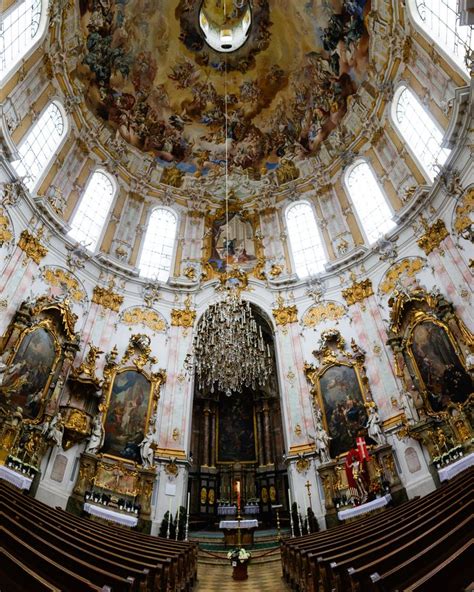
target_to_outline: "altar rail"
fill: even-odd
[[[432,591],[436,589],[461,590],[474,580],[473,564],[468,562],[469,541],[472,537],[474,502],[472,498],[472,488],[474,484],[474,469],[471,468],[427,496],[412,500],[400,506],[358,521],[322,532],[299,537],[282,542],[281,549],[284,577],[293,590],[322,591],[384,592],[390,590],[407,589]]]
[[[4,548],[0,562],[0,585],[11,592],[30,590],[42,590],[87,591],[91,590],[134,591],[184,592],[192,589],[197,574],[197,545],[191,543],[154,537],[111,525],[91,521],[48,506],[22,493],[7,483],[0,482],[0,510]]]

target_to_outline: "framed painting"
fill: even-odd
[[[230,397],[220,394],[217,430],[217,462],[222,463],[253,463],[257,462],[255,418],[252,393],[245,391],[241,393],[235,393]]]
[[[415,369],[417,377],[425,397],[433,412],[437,413],[444,410],[450,402],[464,403],[472,392],[474,392],[472,379],[464,367],[458,355],[454,341],[446,327],[440,323],[433,320],[425,320],[413,326],[408,337],[408,353],[414,363],[410,365]]]
[[[111,491],[121,495],[136,496],[138,492],[138,484],[137,482],[138,476],[137,472],[127,470],[121,463],[110,465],[112,464],[100,463],[98,465],[96,474],[94,478],[94,483],[97,487]]]
[[[366,401],[357,367],[347,364],[334,364],[327,367],[318,378],[318,392],[326,430],[331,438],[330,445],[330,455],[332,459],[356,446],[356,438],[366,425],[368,418],[365,406]]]
[[[209,255],[206,263],[212,266],[214,270],[220,272],[226,270],[226,264],[237,264],[247,271],[254,267],[257,257],[253,225],[251,221],[242,217],[238,212],[230,212],[228,221],[225,215],[220,216],[212,221],[210,236],[210,244]]]
[[[139,446],[147,431],[153,399],[153,385],[149,378],[143,373],[130,368],[119,371],[114,378],[107,397],[107,411],[104,421],[104,444],[101,452],[107,455],[127,459],[132,461],[141,462]]]
[[[53,372],[59,358],[59,346],[53,334],[44,327],[37,326],[25,331],[11,360],[3,381],[2,390],[12,407],[22,406],[24,417],[31,419],[38,417],[42,408],[43,398],[49,386]]]

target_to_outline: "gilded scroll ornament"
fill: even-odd
[[[438,219],[435,223],[430,226],[424,223],[425,233],[417,242],[418,246],[428,255],[441,244],[441,243],[449,234],[444,222],[442,219]]]
[[[74,432],[78,432],[79,434],[86,435],[88,431],[88,417],[86,413],[82,410],[77,409],[73,409],[70,414],[66,422],[64,427],[69,430]]]
[[[111,288],[107,288],[96,286],[93,291],[92,302],[98,305],[115,312],[118,312],[122,303],[123,303],[124,297],[114,292]]]
[[[48,252],[47,248],[42,245],[40,241],[41,235],[35,236],[27,230],[23,230],[20,236],[20,241],[19,239],[18,245],[21,250],[25,252],[26,256],[34,261],[35,263],[40,264],[41,260],[46,256]]]
[[[348,288],[342,291],[342,294],[348,305],[352,305],[363,301],[374,294],[371,280],[368,278],[359,282],[355,282]]]
[[[302,325],[308,328],[313,328],[325,321],[336,321],[343,317],[346,313],[346,308],[342,305],[332,301],[326,301],[314,306],[307,310],[302,319]]]
[[[8,243],[12,240],[13,234],[11,228],[9,219],[2,208],[0,208],[0,246],[3,246],[3,244]]]
[[[67,271],[61,268],[45,268],[42,274],[45,283],[53,287],[60,287],[67,292],[71,299],[76,302],[83,302],[86,298],[86,294],[75,277]]]
[[[284,299],[279,295],[276,300],[278,307],[272,310],[273,315],[275,319],[276,324],[280,326],[285,326],[289,324],[298,322],[298,311],[296,305],[285,306]]]
[[[137,325],[141,325],[149,328],[155,332],[166,332],[166,322],[158,312],[150,308],[138,307],[133,307],[124,311],[121,317],[121,321],[123,324],[132,326]]]
[[[453,226],[456,234],[467,240],[474,241],[474,188],[470,188],[460,201],[459,205],[455,208],[455,217]]]
[[[189,309],[173,309],[171,312],[171,325],[186,328],[191,328],[194,324],[196,316],[196,311]]]
[[[412,258],[406,258],[391,266],[385,275],[379,287],[380,292],[387,294],[391,293],[397,286],[401,278],[414,278],[418,272],[422,270],[425,266],[425,261],[421,258],[416,257]]]

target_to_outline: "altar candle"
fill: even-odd
[[[237,506],[239,510],[240,508],[240,482],[238,479],[236,482],[237,501]]]

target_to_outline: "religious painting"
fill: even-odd
[[[422,321],[413,328],[409,338],[409,351],[413,356],[418,376],[425,391],[428,402],[434,412],[443,411],[449,403],[464,403],[470,394],[474,391],[471,377],[464,368],[459,358],[453,343],[445,328],[439,324],[432,321]]]
[[[251,392],[245,391],[242,393],[235,393],[228,397],[221,393],[219,405],[217,442],[218,458],[218,462],[229,463],[239,462],[242,463],[251,463],[256,462],[256,455],[255,420],[254,414],[253,399]]]
[[[243,219],[239,213],[231,213],[228,220],[223,216],[215,220],[212,225],[212,239],[210,256],[207,262],[217,271],[225,271],[226,267],[226,261],[230,265],[237,264],[242,268],[248,270],[253,267],[257,258],[255,250],[254,235],[254,230],[250,221]]]
[[[104,424],[105,438],[101,452],[108,455],[121,457],[134,461],[140,462],[140,452],[139,445],[146,433],[152,389],[152,384],[145,375],[134,370],[126,370],[116,374],[111,388],[107,413]]]
[[[328,433],[331,439],[330,444],[330,455],[332,459],[356,446],[356,438],[366,425],[368,419],[365,406],[365,402],[362,391],[360,381],[355,368],[349,365],[337,364],[329,367],[319,378],[319,391],[321,396]]]
[[[137,473],[133,471],[129,471],[119,464],[110,465],[103,463],[99,463],[96,474],[94,478],[94,482],[95,486],[104,489],[123,495],[135,496],[137,493]]]
[[[26,332],[5,374],[1,390],[13,407],[22,406],[24,418],[36,418],[41,410],[42,399],[50,379],[50,375],[57,359],[57,354],[55,340],[52,334],[42,326],[31,331]]]

